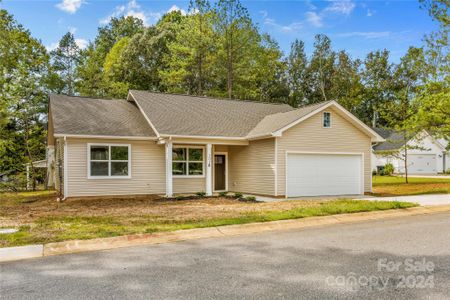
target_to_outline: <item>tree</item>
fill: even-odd
[[[364,68],[362,72],[362,81],[364,85],[364,100],[362,103],[362,111],[361,118],[368,124],[372,124],[372,127],[384,126],[386,122],[380,117],[386,109],[386,104],[394,97],[393,92],[393,67],[389,60],[389,51],[385,50],[370,52],[364,61]]]
[[[406,55],[402,57],[400,63],[396,68],[394,72],[395,86],[395,97],[390,101],[386,103],[385,109],[382,113],[382,117],[386,121],[386,125],[399,133],[403,140],[402,154],[397,157],[404,161],[405,179],[408,183],[408,151],[414,149],[420,149],[418,147],[407,143],[414,137],[418,143],[422,137],[419,132],[423,129],[417,126],[417,122],[414,121],[418,108],[413,100],[422,87],[427,77],[426,71],[426,63],[423,48],[410,47]]]
[[[219,64],[223,69],[226,76],[226,93],[229,98],[233,98],[236,85],[240,80],[239,76],[245,72],[244,66],[248,63],[255,45],[260,41],[257,41],[259,35],[249,16],[247,9],[242,6],[239,0],[218,0],[215,10],[216,19],[215,22],[216,31],[219,36],[220,47],[218,53]],[[240,77],[246,77],[244,75]]]
[[[58,47],[50,53],[52,60],[52,64],[54,69],[60,77],[61,83],[60,92],[64,93],[68,95],[74,95],[75,86],[76,80],[76,67],[80,61],[80,49],[76,43],[73,35],[71,32],[67,32],[62,38],[59,42]]]
[[[340,51],[337,55],[337,60],[334,67],[330,94],[345,108],[356,115],[359,115],[361,103],[363,100],[363,93],[364,87],[361,81],[361,77],[359,71],[361,64],[361,60],[352,60],[350,56],[344,51]]]
[[[131,37],[135,34],[144,31],[144,26],[142,20],[129,16],[128,17],[112,18],[108,24],[98,29],[98,34],[94,42],[89,44],[87,48],[81,52],[81,60],[77,68],[77,75],[79,79],[76,86],[77,92],[84,96],[107,97],[108,95],[108,85],[104,83],[103,68],[106,56],[116,43],[125,37]]]
[[[182,92],[190,94],[203,95],[213,87],[215,54],[217,50],[217,37],[213,27],[213,20],[214,16],[208,1],[202,0],[193,0],[190,2],[189,15],[180,22],[177,27],[177,33],[175,39],[168,44],[168,52],[165,56],[165,61],[168,67],[160,72],[164,82],[169,91]]]
[[[306,97],[307,91],[306,92],[307,82],[307,74],[308,62],[305,51],[305,47],[304,42],[296,39],[291,45],[291,50],[289,55],[287,59],[287,63],[288,83],[290,91],[289,98],[289,104],[294,107],[301,105],[306,101]]]
[[[10,171],[19,172],[23,171],[25,163],[31,162],[31,177],[35,187],[35,171],[32,161],[45,158],[45,125],[46,121],[45,114],[47,110],[47,95],[49,88],[53,84],[50,72],[49,56],[40,41],[31,37],[30,32],[26,30],[9,15],[6,10],[0,9],[0,115],[0,158],[0,171]]]
[[[103,73],[104,77],[103,80],[108,88],[107,89],[107,93],[109,97],[118,98],[125,98],[127,95],[129,87],[129,84],[123,80],[124,76],[124,69],[121,62],[122,55],[124,51],[130,42],[130,37],[124,37],[115,44],[105,58],[103,68],[104,72]]]
[[[309,84],[307,99],[308,103],[316,103],[333,99],[333,95],[330,94],[332,85],[332,80],[334,73],[335,53],[332,49],[331,44],[331,40],[325,34],[319,34],[315,36],[314,51],[307,71]]]

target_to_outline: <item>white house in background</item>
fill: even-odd
[[[433,138],[428,132],[423,131],[408,141],[407,145],[412,149],[408,149],[408,174],[433,174],[442,173],[446,170],[450,169],[450,152],[446,150],[447,143],[445,140]],[[393,164],[395,173],[405,173],[403,156],[400,151],[404,146],[404,140],[403,135],[392,130],[377,128],[373,128],[377,133],[387,140],[373,146],[372,161],[372,170],[377,170],[377,167],[381,167],[389,163]]]

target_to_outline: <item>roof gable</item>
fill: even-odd
[[[370,136],[373,142],[384,141],[383,137],[366,125],[352,114],[336,102],[332,100],[319,103],[303,107],[287,112],[268,116],[255,127],[255,129],[250,133],[255,134],[249,138],[256,138],[259,136],[264,136],[270,134],[274,136],[281,136],[283,132],[294,126],[295,126],[329,107],[333,107],[348,121],[354,126],[358,128],[367,135]]]

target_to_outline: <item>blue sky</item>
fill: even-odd
[[[320,1],[254,1],[241,1],[248,9],[253,19],[258,25],[262,32],[267,32],[277,41],[285,54],[289,53],[290,43],[297,38],[306,42],[307,54],[311,54],[314,35],[318,33],[326,33],[332,40],[334,50],[347,50],[353,57],[363,58],[369,51],[386,48],[391,51],[391,60],[397,62],[410,45],[421,46],[423,35],[437,28],[425,10],[420,9],[418,1],[366,1],[344,0]],[[2,0],[0,7],[7,9],[22,24],[49,49],[55,46],[63,34],[69,31],[73,32],[79,45],[83,47],[95,37],[98,26],[104,25],[111,16],[130,15],[140,18],[147,24],[153,24],[167,11],[175,9],[187,10],[188,1],[177,1],[161,0],[157,1],[143,0],[110,1],[100,0],[33,0]]]

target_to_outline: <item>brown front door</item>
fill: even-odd
[[[227,189],[226,188],[226,161],[226,156],[224,155],[215,155],[214,158],[214,186],[214,190],[218,191]]]

